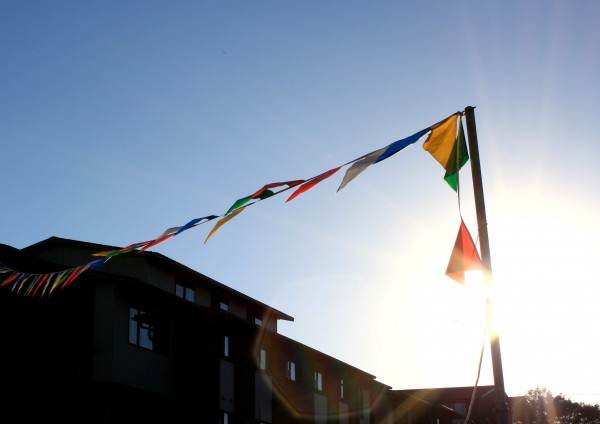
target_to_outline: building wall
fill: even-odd
[[[229,424],[248,423],[269,423],[380,424],[429,422],[432,410],[427,402],[400,403],[388,386],[376,381],[372,375],[277,333],[277,313],[260,303],[231,291],[219,284],[161,259],[159,255],[130,254],[110,261],[99,271],[92,271],[79,277],[77,282],[49,299],[25,299],[0,288],[0,334],[5,348],[0,350],[0,374],[11,389],[0,415],[18,414],[24,422],[60,420],[65,423],[126,422],[158,421],[218,423],[223,414],[228,414]],[[153,351],[130,341],[131,306],[160,317],[168,343],[159,351]],[[39,250],[35,254],[64,264],[79,265],[86,262],[95,249],[87,245],[80,247],[58,243]],[[190,284],[196,295],[193,303],[175,296],[175,282]],[[226,299],[229,306],[227,312],[219,307],[220,299]],[[261,349],[266,352],[263,370],[261,362]],[[295,367],[293,377],[288,366],[292,361]],[[253,318],[260,318],[263,325],[256,325]],[[229,342],[227,352],[224,342],[226,336]],[[28,407],[33,403],[42,408]]]

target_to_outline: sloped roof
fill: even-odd
[[[156,252],[149,251],[145,251],[140,254],[155,264],[160,264],[169,268],[173,268],[195,276],[224,291],[244,301],[266,310],[277,319],[290,321],[294,321],[293,317],[232,288],[209,277],[178,262],[166,256]],[[24,248],[20,252],[26,254],[30,260],[42,260],[35,257],[36,253],[43,251],[56,246],[65,245],[84,248],[96,251],[118,250],[122,247],[94,243],[76,240],[57,237],[53,236]],[[57,271],[61,269],[55,269],[52,271]],[[18,249],[12,248],[14,250],[19,251]],[[4,265],[10,266],[8,263]],[[44,261],[50,264],[50,262]]]

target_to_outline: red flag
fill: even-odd
[[[307,181],[300,186],[285,202],[289,202],[299,195],[307,191],[312,188],[320,182],[328,178],[338,171],[342,167],[339,166],[324,173]]]
[[[448,266],[445,274],[462,285],[465,285],[465,277],[464,272],[470,270],[482,270],[482,265],[481,260],[474,242],[463,220],[461,218],[461,223]]]

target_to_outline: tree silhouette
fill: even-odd
[[[551,391],[546,388],[537,387],[529,390],[522,400],[513,410],[513,422],[523,424],[600,424],[600,406],[597,404],[593,405],[572,401],[561,394],[554,396]]]

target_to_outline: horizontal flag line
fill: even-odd
[[[93,256],[99,256],[103,258],[64,271],[42,274],[30,274],[17,271],[0,264],[0,274],[8,274],[4,279],[0,278],[0,286],[11,285],[11,290],[22,291],[28,280],[30,285],[25,289],[25,295],[36,294],[43,284],[42,296],[46,291],[50,282],[54,281],[47,294],[52,293],[56,288],[69,286],[82,272],[99,267],[115,256],[133,251],[140,253],[190,229],[207,223],[215,219],[219,219],[203,243],[208,241],[220,227],[239,214],[248,207],[292,189],[297,189],[287,198],[286,203],[294,199],[347,166],[352,165],[347,170],[337,191],[341,190],[352,180],[370,166],[388,158],[416,142],[428,133],[430,133],[422,146],[447,170],[444,178],[453,189],[457,192],[458,172],[468,158],[462,125],[462,112],[456,112],[448,117],[408,137],[404,138],[305,180],[294,180],[267,184],[253,194],[236,200],[226,213],[219,215],[209,215],[191,220],[183,226],[169,228],[153,240],[135,243],[120,249],[94,253]],[[270,189],[284,187],[276,191]]]

